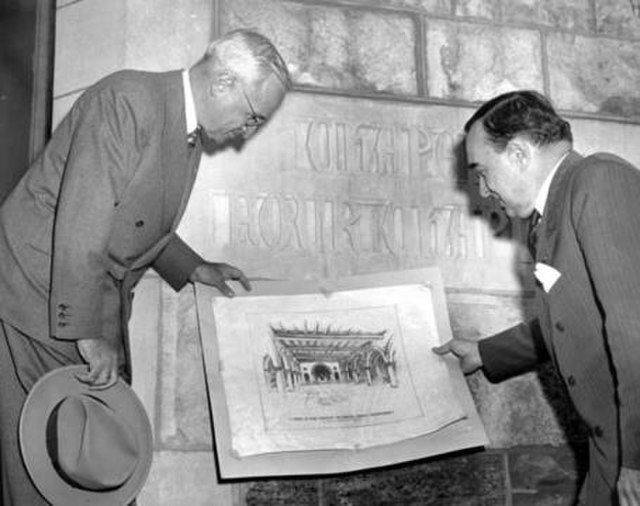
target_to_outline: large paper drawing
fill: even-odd
[[[198,286],[198,310],[209,383],[224,401],[224,416],[214,407],[214,426],[223,425],[225,434],[224,444],[236,460],[266,455],[335,451],[364,451],[435,434],[449,427],[469,420],[468,392],[460,392],[459,372],[448,362],[432,353],[431,348],[441,343],[449,328],[443,310],[441,286],[432,279],[403,283],[366,286],[351,279],[335,284],[266,283],[256,293],[229,299]],[[377,277],[366,277],[370,281],[377,281]]]

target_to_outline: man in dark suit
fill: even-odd
[[[456,338],[435,349],[438,354],[452,353],[460,359],[463,372],[470,373],[481,368],[489,380],[496,382],[532,369],[544,361],[551,360],[565,383],[575,407],[589,428],[590,450],[589,471],[580,496],[581,504],[595,506],[640,505],[640,172],[629,163],[613,155],[601,153],[583,157],[572,150],[572,135],[569,123],[559,117],[545,97],[533,91],[516,91],[499,96],[484,104],[465,125],[467,162],[479,177],[481,196],[496,198],[511,217],[532,219],[531,244],[541,308],[538,317],[478,342]]]
[[[119,374],[130,381],[127,326],[133,289],[147,268],[152,267],[177,291],[190,281],[214,285],[226,296],[234,295],[227,281],[238,280],[247,291],[251,285],[243,272],[230,264],[206,262],[176,235],[175,230],[186,205],[196,174],[205,140],[221,145],[236,139],[248,139],[279,107],[290,84],[286,66],[274,46],[265,38],[251,31],[236,30],[211,43],[202,59],[188,70],[163,73],[123,71],[108,76],[85,91],[53,134],[50,142],[0,208],[0,437],[1,505],[46,505],[26,476],[16,439],[19,413],[27,392],[42,375],[60,366],[88,363],[87,373],[79,379],[97,388],[107,388],[115,383]]]

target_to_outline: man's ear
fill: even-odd
[[[515,138],[511,139],[507,145],[507,153],[512,163],[522,169],[526,169],[529,165],[531,161],[532,149],[532,145],[524,139],[516,136]]]

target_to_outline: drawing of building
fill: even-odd
[[[397,387],[395,352],[392,338],[388,330],[373,332],[350,329],[346,330],[332,329],[330,325],[324,328],[317,324],[311,328],[305,323],[303,328],[279,326],[269,326],[275,355],[265,354],[263,358],[263,370],[268,387],[281,392],[294,390],[307,385],[338,384],[385,385]]]

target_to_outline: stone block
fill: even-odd
[[[209,0],[155,0],[151,2],[144,0],[127,0],[126,19],[127,37],[125,43],[125,67],[155,71],[188,67],[197,61],[204,53],[212,35],[213,21],[213,3]]]
[[[540,33],[534,30],[497,27],[492,25],[455,22],[443,20],[426,20],[426,79],[429,97],[443,99],[457,99],[471,101],[486,100],[497,94],[519,88],[543,90],[541,46]]]
[[[557,107],[570,110],[608,115],[640,120],[640,93],[637,84],[640,79],[640,41],[628,41],[615,39],[582,37],[569,34],[557,33],[548,35],[547,48],[551,95]]]
[[[273,480],[256,482],[252,482],[247,485],[243,506],[282,506],[286,505],[307,506],[314,506],[319,505],[319,498],[318,481],[314,480],[298,479],[290,480]]]
[[[569,438],[579,438],[582,425],[558,379],[554,374],[547,371],[543,373],[529,373],[495,384],[488,383],[480,371],[468,378],[472,394],[478,407],[479,414],[485,426],[492,448],[506,448],[519,445],[559,445],[566,444]]]
[[[513,492],[518,493],[576,493],[587,469],[584,462],[585,452],[589,450],[585,446],[575,450],[568,446],[548,447],[549,446],[522,447],[514,448],[508,452],[510,482]]]
[[[463,505],[505,505],[506,471],[504,457],[500,454],[480,452],[457,456],[451,456],[362,473],[322,481],[323,504],[334,506],[369,506],[420,505],[454,506]]]
[[[107,2],[99,0],[83,0],[57,9],[56,21],[54,97],[70,93],[84,88],[106,75],[123,67],[125,59],[126,21],[126,0],[114,0]]]
[[[55,129],[60,122],[68,112],[71,108],[73,104],[81,94],[83,90],[71,94],[63,95],[62,97],[54,98],[53,104],[52,121],[52,128]]]
[[[296,84],[345,91],[380,92],[413,95],[417,94],[417,83],[415,59],[416,36],[413,19],[406,14],[387,11],[289,2],[271,2],[263,0],[225,0],[220,5],[220,26],[223,33],[234,28],[254,28],[270,38],[279,49],[287,63],[293,79]]]
[[[587,0],[567,0],[560,2],[549,0],[510,0],[502,3],[502,19],[506,23],[536,24],[542,26],[581,32],[592,32],[592,17],[591,2]]]
[[[564,446],[556,447],[547,447],[543,446],[514,448],[508,452],[508,461],[509,475],[513,497],[513,504],[539,506],[545,505],[570,506],[574,504],[578,494],[587,469],[586,462],[586,456],[588,452],[586,445],[575,447]]]
[[[351,3],[371,7],[376,6],[403,9],[415,10],[422,13],[441,15],[446,15],[451,14],[453,0],[352,0]],[[305,0],[312,4],[314,0]]]
[[[213,505],[230,506],[239,504],[235,499],[237,495],[237,485],[219,483],[216,476],[216,467],[213,454],[209,452],[155,452],[152,466],[149,477],[137,500],[138,506],[209,506]]]
[[[626,0],[595,0],[595,12],[597,32],[607,35],[637,39],[640,38],[640,6],[637,2]]]
[[[571,119],[575,146],[578,151],[584,154],[589,154],[600,151],[609,151],[623,157],[640,168],[640,145],[637,141],[640,136],[640,125],[636,124],[611,121],[600,121],[596,119],[584,120]]]
[[[513,506],[575,506],[576,502],[575,494],[569,493],[541,493],[537,494],[523,493],[514,493],[512,496],[512,502]]]
[[[459,17],[472,17],[496,21],[499,21],[500,17],[500,2],[496,2],[495,0],[458,0],[455,4],[455,15]]]
[[[161,320],[160,328],[161,334],[160,359],[158,367],[158,427],[156,431],[156,445],[163,449],[196,450],[211,450],[213,443],[209,405],[206,388],[201,344],[198,330],[194,296],[191,285],[177,295],[168,285],[162,284]]]
[[[159,276],[148,273],[143,278],[135,289],[131,317],[129,323],[131,367],[132,371],[132,387],[142,402],[150,419],[154,435],[158,434],[157,402],[158,398],[158,367],[159,363],[157,359],[161,345],[160,334],[160,326],[162,319],[160,312],[162,308],[161,299],[162,284],[164,283]],[[159,448],[158,437],[154,437],[155,448]]]

